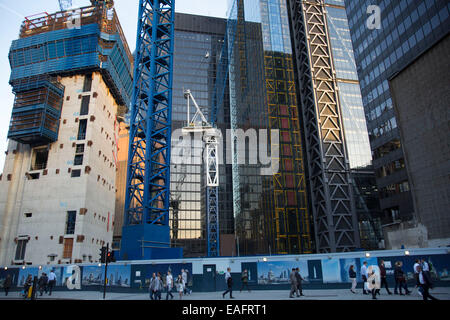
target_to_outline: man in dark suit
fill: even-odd
[[[384,262],[382,259],[379,266],[380,272],[381,283],[380,288],[384,286],[383,285],[385,286],[386,290],[390,296],[392,294],[389,289],[388,286],[388,284],[386,278],[386,271],[385,267]],[[379,295],[379,290],[378,293]]]
[[[427,273],[428,272],[423,272],[422,268],[423,267],[419,266],[417,267],[418,271],[418,277],[420,285],[421,286],[423,290],[422,294],[423,298],[423,300],[428,300],[428,298],[432,300],[438,300],[438,299],[429,294],[429,289],[432,288],[432,282],[430,278]]]

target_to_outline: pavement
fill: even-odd
[[[251,292],[235,290],[233,292],[233,301],[240,300],[255,300],[259,301],[264,300],[372,300],[371,295],[363,295],[361,290],[357,290],[356,294],[351,293],[349,289],[312,289],[303,291],[304,296],[292,298],[289,298],[289,290],[255,290]],[[75,290],[71,291],[54,291],[51,296],[45,294],[41,296],[38,295],[36,300],[103,300],[103,291],[88,291]],[[181,300],[195,300],[199,301],[210,300],[230,300],[228,293],[224,299],[221,292],[193,292],[189,295],[183,295]],[[128,293],[106,292],[105,300],[120,300],[124,301],[129,300],[150,300],[148,292],[138,293]],[[423,300],[416,288],[409,288],[413,292],[409,295],[388,295],[385,289],[381,289],[381,294],[377,296],[378,300],[416,301]],[[430,290],[430,294],[440,300],[450,300],[450,287],[438,287]],[[22,300],[18,291],[12,291],[8,296],[4,296],[4,292],[0,292],[0,300]],[[179,294],[173,291],[174,300],[179,300]],[[162,299],[165,299],[166,293],[162,293]]]

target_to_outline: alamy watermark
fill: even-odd
[[[376,29],[381,29],[381,9],[379,6],[375,5],[369,5],[367,8],[366,13],[370,15],[369,16],[366,21],[366,24],[367,28],[371,30]]]
[[[250,128],[246,130],[240,129],[226,129],[225,136],[221,131],[217,138],[217,150],[218,164],[254,165],[259,168],[260,175],[273,175],[279,171],[279,129],[257,129]],[[172,132],[171,164],[177,165],[178,164],[186,165],[207,163],[207,156],[204,136],[203,132],[186,133],[181,129],[177,129]]]

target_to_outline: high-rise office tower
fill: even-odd
[[[343,17],[342,12],[334,9],[341,9],[339,1],[326,1],[320,0],[312,1],[288,0],[292,36],[295,58],[295,74],[299,89],[299,104],[302,114],[308,169],[308,176],[315,227],[316,246],[318,251],[341,251],[354,250],[360,246],[360,242],[351,175],[348,149],[352,150],[353,165],[367,163],[371,160],[364,152],[364,138],[355,145],[361,146],[361,157],[349,146],[358,134],[345,134],[344,129],[347,124],[349,130],[364,132],[361,120],[354,111],[358,109],[358,89],[350,55],[342,38],[347,35],[337,26]],[[357,97],[350,102],[348,98],[353,96]],[[350,143],[346,143],[347,137]]]
[[[383,1],[347,0],[346,9],[359,77],[361,81],[361,89],[368,128],[373,158],[373,162],[380,194],[380,205],[383,212],[383,222],[385,226],[387,247],[397,247],[409,245],[423,246],[426,235],[421,227],[412,231],[409,239],[406,233],[394,240],[393,236],[399,231],[417,226],[417,214],[413,199],[405,158],[389,85],[389,78],[401,70],[418,56],[447,34],[450,28],[449,5],[447,1],[434,1],[430,0],[416,1]]]
[[[113,233],[118,125],[116,115],[124,111],[129,103],[132,85],[131,68],[132,57],[121,29],[112,1],[95,1],[92,6],[81,8],[73,15],[68,11],[40,15],[25,19],[21,26],[19,39],[13,41],[9,55],[11,70],[10,81],[15,97],[8,134],[9,142],[5,164],[0,184],[0,264],[44,264],[94,262],[99,260],[100,248],[111,243]]]
[[[305,174],[306,158],[303,147],[301,118],[297,100],[297,88],[294,75],[294,65],[286,2],[282,0],[263,0],[245,1],[240,0],[231,2],[229,24],[236,24],[234,36],[229,34],[229,39],[234,41],[230,58],[230,99],[231,129],[235,132],[231,135],[233,174],[233,194],[235,229],[239,255],[254,254],[313,253],[313,242],[312,217],[307,198],[307,190]]]
[[[344,0],[324,0],[333,64],[335,69],[339,100],[341,105],[345,140],[348,152],[348,157],[351,175],[355,206],[357,216],[362,248],[369,249],[383,248],[383,237],[381,228],[379,200],[378,190],[376,184],[368,133],[358,77],[345,7]]]
[[[184,90],[190,90],[195,99],[208,121],[214,97],[218,72],[217,68],[224,43],[227,21],[225,19],[176,13],[175,18],[174,49],[173,98],[172,132],[187,126],[187,101],[184,95]],[[190,134],[190,144],[186,150],[190,158],[190,163],[171,163],[171,203],[170,216],[171,238],[175,246],[183,246],[183,256],[203,256],[207,255],[206,212],[206,168],[204,160],[205,146],[201,136]],[[230,237],[234,245],[234,228],[232,210],[231,179],[231,166],[223,162],[219,168],[219,233],[223,239],[223,244],[219,250],[224,255],[232,255],[232,247],[226,237]],[[217,112],[217,126],[224,134],[229,126],[229,103],[227,94]],[[191,100],[189,113],[191,117],[196,113]],[[173,154],[176,141],[172,141],[172,157],[181,156]]]

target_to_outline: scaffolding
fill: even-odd
[[[128,47],[116,14],[110,2],[100,2],[92,6],[49,14],[45,12],[27,17],[23,21],[18,39],[13,41],[10,49],[9,56],[11,71],[10,83],[16,96],[9,130],[8,137],[21,143],[36,145],[47,144],[57,140],[64,88],[58,81],[58,76],[63,76],[98,71],[102,74],[104,80],[119,105],[129,105],[132,87],[132,79],[131,72],[132,56]]]

